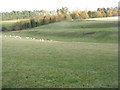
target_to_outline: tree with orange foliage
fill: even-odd
[[[106,12],[106,17],[111,17],[112,15],[112,10],[108,10],[104,12]]]
[[[89,18],[88,12],[86,11],[84,11],[80,13],[80,19],[85,19]]]
[[[92,14],[92,18],[104,17],[103,16],[103,14],[99,11],[93,11]]]
[[[73,18],[71,19],[80,19],[80,12],[78,11],[73,11],[70,16]]]

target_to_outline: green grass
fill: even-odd
[[[37,40],[16,39],[7,37],[8,38],[3,38],[3,88],[30,88],[28,87],[35,88],[53,88],[57,87],[68,88],[66,87],[73,88],[117,88],[118,86],[118,59],[117,32],[117,22],[89,21],[75,21],[73,22],[63,22],[52,24],[46,25],[39,27],[25,30],[8,32],[3,32],[3,35],[18,35],[24,37],[34,37],[38,39],[42,38],[46,39],[50,39],[60,41],[58,42],[41,42]],[[96,32],[93,34],[91,34],[83,35],[89,32]],[[102,26],[97,26],[100,25]]]
[[[33,37],[39,39],[41,38],[46,39],[50,39],[60,41],[75,42],[73,41],[82,42],[80,41],[85,42],[90,42],[111,43],[117,43],[118,39],[117,41],[118,36],[117,33],[118,33],[117,29],[118,31],[117,25],[117,21],[75,21],[73,22],[63,22],[52,24],[42,26],[35,28],[25,30],[9,32],[5,32],[2,34],[6,33],[4,34],[8,35],[6,34],[11,35],[9,34],[13,35],[17,35],[25,37],[27,36],[29,37]],[[93,34],[88,34],[86,33],[91,33],[89,32],[93,32]]]

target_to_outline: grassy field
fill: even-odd
[[[118,33],[117,30],[118,29],[117,26],[117,21],[75,21],[73,22],[63,22],[52,24],[42,26],[35,28],[23,30],[8,32],[3,32],[3,34],[13,35],[17,35],[25,37],[33,37],[39,39],[41,38],[46,39],[52,39],[52,40],[72,42],[72,41],[75,42],[73,41],[81,42],[79,41],[86,42],[96,42],[111,43],[115,43],[119,40],[116,39],[118,38],[117,33]]]
[[[66,22],[61,22],[53,24],[46,25],[30,29],[23,30],[19,31],[3,32],[3,88],[29,88],[27,87],[36,88],[52,88],[57,87],[68,88],[66,87],[73,88],[89,88],[87,87],[96,88],[104,88],[111,87],[113,88],[118,87],[118,52],[118,48],[117,41],[118,36],[117,21],[74,21],[72,22],[68,21]],[[20,39],[10,37],[8,37],[10,35],[17,35],[23,37]],[[45,41],[43,42],[39,41],[39,39],[52,40],[54,41],[49,42]],[[25,37],[32,37],[37,39],[33,40],[25,39]],[[7,37],[4,37],[5,34]],[[58,42],[53,42],[56,41]]]

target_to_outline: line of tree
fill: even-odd
[[[24,12],[15,11],[8,13],[2,13],[3,17],[2,15],[3,20],[7,20],[20,19],[20,21],[15,23],[15,24],[10,27],[9,28],[3,25],[2,27],[2,31],[11,30],[9,31],[14,30],[21,30],[23,29],[36,27],[38,26],[47,24],[61,21],[65,20],[78,19],[96,18],[100,17],[104,17],[117,16],[120,11],[120,9],[118,7],[112,8],[106,8],[108,9],[102,8],[98,8],[97,11],[74,11],[70,12],[67,7],[63,7],[62,9],[57,9],[57,11],[50,11],[50,12],[42,10],[40,11],[37,10],[32,12],[33,11],[22,11]]]
[[[69,14],[60,14],[56,15],[49,15],[37,18],[27,19],[23,19],[18,22],[17,22],[9,27],[8,27],[5,25],[2,26],[2,31],[12,31],[25,29],[29,28],[33,28],[41,25],[45,25],[51,23],[59,22],[65,20],[71,20],[71,18]]]
[[[76,11],[72,11],[72,12],[68,10],[68,8],[67,7],[63,7],[63,8],[51,11],[39,10],[30,11],[24,10],[26,11],[20,11],[22,12],[18,11],[6,12],[0,13],[1,15],[2,13],[2,20],[7,20],[22,19],[26,19],[37,18],[42,17],[47,15],[51,15],[66,14],[71,14],[74,19],[74,15],[72,15],[76,13]],[[96,13],[96,11],[87,11],[89,12],[83,11],[78,13],[81,17],[85,15],[86,17],[95,17],[95,15],[91,16],[91,13],[98,14],[104,14],[102,15],[97,15],[100,16],[106,16],[104,17],[109,16],[116,16],[118,11],[119,9],[120,11],[120,7],[113,7],[115,8],[111,7],[112,8],[98,8]],[[78,15],[75,16],[75,17],[76,18]],[[88,16],[87,15],[88,13]]]
[[[3,20],[8,20],[21,19],[26,19],[37,18],[49,15],[53,15],[64,14],[69,14],[69,11],[67,7],[62,7],[64,8],[58,9],[55,11],[56,10],[50,11],[41,10],[27,11],[28,10],[22,11],[18,11],[6,12],[0,13],[1,15],[2,13],[2,20],[5,21]]]

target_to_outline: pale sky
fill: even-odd
[[[95,10],[99,7],[113,7],[118,6],[118,3],[120,0],[1,0],[0,3],[0,12],[13,11],[13,10],[15,11],[30,10],[55,10],[59,8],[59,9],[63,7],[68,7],[70,11],[71,9],[71,11],[74,10]]]

